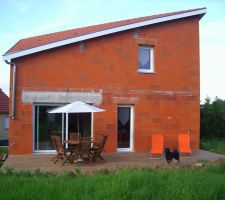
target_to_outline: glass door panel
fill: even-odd
[[[91,113],[70,113],[69,116],[69,132],[78,132],[78,121],[79,123],[79,131],[81,135],[79,136],[84,137],[91,137]]]
[[[36,105],[34,110],[35,112],[35,117],[34,121],[35,125],[34,129],[34,151],[50,151],[54,150],[51,139],[51,134],[55,133],[59,134],[62,138],[62,140],[67,139],[69,139],[69,134],[67,137],[66,132],[66,114],[57,113],[57,114],[48,113],[49,110],[56,108],[61,105]],[[69,131],[67,132],[77,132],[78,128],[78,120],[79,122],[79,129],[82,137],[91,137],[92,127],[92,114],[90,113],[69,113],[68,118],[69,116],[69,124],[68,122]]]
[[[37,151],[43,151],[54,150],[51,139],[51,134],[56,133],[62,136],[62,114],[59,113],[55,114],[49,114],[47,111],[55,108],[59,106],[48,106],[40,105],[36,106],[35,107],[35,125],[34,144],[34,150]]]
[[[118,118],[117,125],[117,147],[119,151],[122,150],[131,150],[131,146],[132,130],[131,111],[131,107],[125,106],[120,106],[119,108],[118,106],[118,111],[117,120]]]

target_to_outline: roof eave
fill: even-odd
[[[114,33],[131,29],[145,26],[159,23],[183,18],[188,17],[199,15],[201,17],[207,12],[207,8],[204,8],[199,10],[187,12],[186,13],[176,14],[164,17],[157,18],[134,23],[120,26],[108,29],[95,32],[68,39],[47,44],[39,46],[24,50],[12,53],[7,53],[3,55],[3,61],[7,60],[9,61],[12,59],[17,58],[35,53],[54,48],[74,43],[81,41],[98,37]]]

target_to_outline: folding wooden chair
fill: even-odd
[[[79,142],[79,146],[78,151],[76,155],[76,158],[74,158],[78,161],[76,163],[78,166],[79,160],[80,159],[85,160],[90,162],[91,164],[92,160],[91,147],[91,138],[89,137],[81,137]]]
[[[0,161],[5,161],[8,155],[6,154],[0,154]]]
[[[67,155],[67,152],[62,143],[61,137],[57,135],[51,135],[52,142],[55,149],[57,153],[57,154],[52,160],[54,161],[54,165],[58,160],[62,159],[60,160],[63,160],[63,164],[61,165],[64,165],[67,160],[70,161],[71,164],[73,161],[71,158],[71,155]]]
[[[93,158],[94,163],[98,158],[104,161],[104,159],[101,155],[101,154],[103,150],[108,136],[102,135],[98,135],[96,138],[96,139],[92,147],[91,151]]]
[[[70,141],[71,140],[79,141],[80,137],[79,133],[77,132],[71,132],[69,133],[70,137]],[[78,150],[79,146],[78,144],[72,144],[74,145],[70,145],[69,147],[72,152],[76,152]]]
[[[79,140],[79,133],[77,132],[71,132],[69,133],[70,137],[70,140]]]

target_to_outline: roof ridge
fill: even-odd
[[[91,25],[72,29],[44,34],[30,37],[21,39],[6,52],[3,56],[3,60],[6,60],[19,57],[33,53],[60,46],[89,39],[118,32],[135,28],[168,21],[188,17],[198,15],[202,16],[206,13],[206,9],[204,6],[203,8],[199,8],[183,10],[172,12],[165,13],[161,14],[157,14],[139,17],[126,19],[98,24]]]

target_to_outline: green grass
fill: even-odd
[[[225,162],[221,162],[215,166],[209,165],[203,169],[179,169],[173,170],[159,169],[155,170],[147,169],[128,169],[106,174],[98,174],[91,176],[86,176],[82,175],[72,176],[68,174],[64,175],[55,175],[43,174],[37,171],[34,175],[29,172],[24,172],[16,173],[9,169],[5,172],[0,172],[0,199],[80,199],[90,200],[101,199],[113,199],[117,200],[124,199],[168,199],[197,200],[218,199],[225,199]]]
[[[223,154],[225,155],[225,138],[223,139],[219,139],[215,138],[211,139],[207,138],[202,138],[201,141],[201,149],[207,150],[209,151],[218,153]]]

